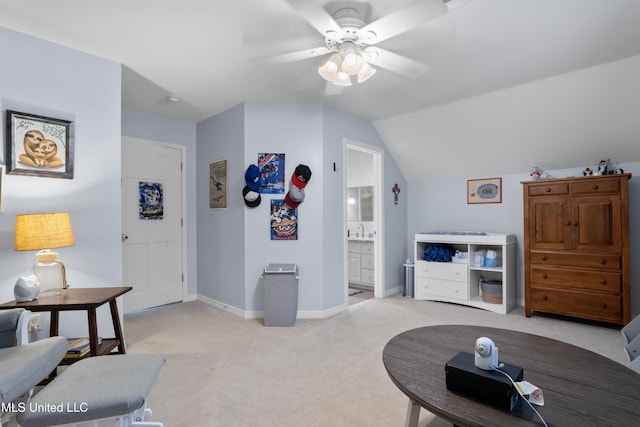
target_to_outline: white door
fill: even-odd
[[[122,226],[124,283],[134,288],[124,295],[124,313],[131,312],[183,300],[183,260],[182,235],[183,174],[182,167],[183,147],[132,138],[122,138]]]

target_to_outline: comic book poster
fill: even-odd
[[[161,183],[139,182],[139,219],[150,220],[159,220],[163,219],[163,187]]]
[[[259,153],[257,165],[261,174],[261,184],[260,193],[265,194],[285,194],[285,189],[284,175],[285,169],[285,154],[263,153]]]
[[[270,218],[271,240],[297,240],[298,232],[298,228],[297,209],[292,209],[285,204],[283,199],[271,199],[271,214]]]

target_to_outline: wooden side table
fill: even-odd
[[[47,311],[51,312],[50,336],[57,336],[59,331],[59,312],[65,311],[87,310],[90,347],[89,357],[108,354],[117,347],[119,354],[126,354],[124,339],[117,307],[116,298],[130,291],[133,287],[107,287],[105,288],[73,288],[65,289],[54,295],[41,295],[37,300],[25,302],[12,301],[0,305],[0,309],[24,308],[33,312],[42,312]],[[114,338],[103,339],[99,342],[97,323],[96,309],[106,303],[109,303],[115,336]],[[65,358],[60,364],[66,365],[76,362],[79,358],[69,359]]]

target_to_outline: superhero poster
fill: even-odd
[[[163,187],[161,183],[139,182],[139,219],[146,220],[163,220]]]
[[[284,194],[285,192],[284,174],[285,170],[285,154],[265,153],[259,153],[257,165],[261,174],[261,183],[260,194]]]
[[[292,209],[284,203],[284,199],[272,199],[271,202],[270,230],[271,230],[271,240],[297,240],[298,232],[298,228],[297,209]]]

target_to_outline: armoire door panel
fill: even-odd
[[[570,203],[568,198],[564,197],[554,197],[552,198],[540,197],[535,199],[531,200],[530,209],[530,227],[529,234],[534,238],[530,240],[531,249],[569,249],[571,244],[571,225],[569,221]]]
[[[620,199],[616,197],[605,197],[579,197],[575,199],[573,210],[573,215],[575,216],[576,226],[574,226],[574,248],[580,251],[584,250],[594,251],[619,252],[622,244],[621,228],[620,217],[621,219],[620,203]]]

